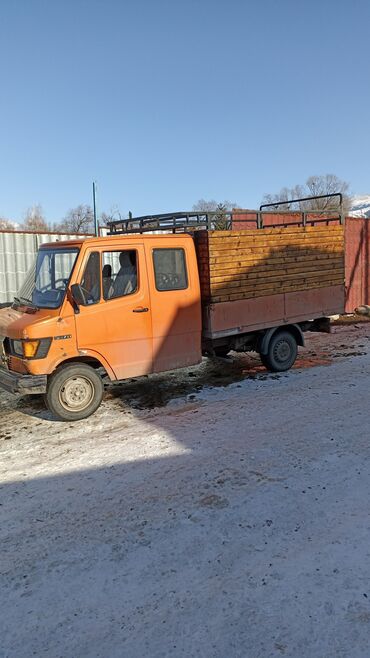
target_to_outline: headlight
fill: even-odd
[[[12,340],[11,343],[13,353],[19,356],[23,357],[23,344],[21,340]]]
[[[31,359],[37,359],[46,357],[50,347],[51,342],[51,338],[42,338],[44,339],[30,340],[11,340],[11,346],[13,354],[22,358]]]

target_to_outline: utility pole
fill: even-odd
[[[95,236],[98,236],[99,230],[97,217],[96,200],[96,184],[94,180],[93,183],[93,206],[94,222],[94,226]]]

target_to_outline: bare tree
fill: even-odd
[[[349,194],[349,183],[342,180],[333,174],[327,174],[324,176],[310,176],[306,182],[306,186],[312,196],[318,196],[328,194],[342,193],[343,198],[343,207],[345,211],[348,211],[351,205],[351,198]],[[317,200],[318,202],[322,201],[320,208],[325,209],[335,208],[338,204],[338,199],[334,198],[330,199],[325,199]]]
[[[8,219],[4,218],[0,218],[0,230],[2,230],[13,231],[17,229],[17,224]]]
[[[222,202],[218,202],[214,200],[208,200],[200,199],[197,203],[193,205],[193,211],[198,212],[202,212],[215,213],[213,219],[212,224],[215,230],[224,230],[229,228],[229,221],[227,216],[225,216],[225,213],[229,213],[233,208],[238,208],[239,206],[235,203],[226,200]]]
[[[112,206],[109,212],[102,212],[100,219],[102,225],[106,225],[110,222],[123,220],[128,218],[128,215],[120,211],[119,207],[115,205],[113,206]]]
[[[44,216],[42,207],[39,203],[27,209],[25,216],[23,225],[24,229],[32,231],[41,231],[48,232],[49,228]]]
[[[303,211],[314,210],[337,210],[339,206],[339,197],[327,198],[295,203],[290,202],[291,199],[313,196],[319,196],[329,194],[341,193],[343,196],[343,211],[347,213],[351,205],[351,198],[349,194],[349,184],[333,174],[328,174],[324,175],[314,175],[309,177],[306,181],[304,185],[296,185],[291,188],[282,188],[278,194],[264,194],[263,203],[276,203],[281,201],[286,202],[284,205],[279,206],[279,210],[299,210]]]
[[[81,204],[78,206],[69,210],[62,222],[55,226],[55,230],[57,230],[69,233],[88,233],[93,230],[94,222],[93,209],[88,205]]]

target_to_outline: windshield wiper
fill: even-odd
[[[25,297],[19,296],[21,297],[14,297],[14,300],[17,304],[22,305],[27,305],[34,309],[39,310],[39,307],[35,305],[32,301]]]

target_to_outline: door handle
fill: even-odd
[[[149,310],[149,308],[145,307],[138,307],[132,310],[134,311],[132,312],[137,313],[141,313],[148,312]]]

